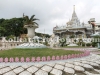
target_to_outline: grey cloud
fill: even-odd
[[[83,22],[83,20],[86,24],[88,20],[93,17],[96,18],[97,22],[100,22],[100,18],[98,17],[100,12],[100,10],[95,10],[99,8],[100,8],[100,4],[99,6],[100,1],[98,0],[0,0],[0,18],[9,18],[7,19],[15,17],[21,17],[24,12],[26,16],[27,15],[30,16],[34,14],[36,15],[35,17],[41,20],[36,22],[38,23],[40,27],[35,31],[40,32],[44,32],[44,28],[45,29],[45,33],[52,34],[53,32],[52,33],[53,28],[54,26],[55,28],[56,24],[61,25],[65,25],[68,20],[71,19],[72,14],[73,10],[73,5],[76,5],[76,13],[81,22]],[[97,11],[98,12],[93,12],[93,11]]]

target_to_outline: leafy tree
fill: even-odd
[[[20,36],[20,34],[23,34],[27,32],[25,28],[23,28],[23,18],[13,18],[11,19],[0,19],[0,25],[1,28],[0,28],[1,30],[2,31],[1,35],[4,36],[8,36],[12,35],[16,36]],[[6,30],[5,31],[3,30],[5,29]],[[2,28],[4,28],[4,29],[1,29]]]
[[[6,20],[2,18],[1,20],[0,18],[0,24],[4,21]]]
[[[4,27],[0,27],[0,33],[1,31],[0,36],[2,36],[5,31]]]
[[[70,38],[74,38],[75,36],[76,35],[71,35]]]
[[[48,34],[46,34],[35,32],[36,36],[43,37],[43,35],[46,37],[50,38],[50,35]]]
[[[4,19],[3,18],[1,19],[0,20],[0,36],[20,36],[22,34],[27,34],[27,30],[28,29],[24,28],[25,23],[26,24],[30,25],[29,24],[39,25],[34,21],[38,20],[40,20],[33,17],[36,15],[32,15],[30,19],[29,20],[28,16],[25,16],[23,19],[22,17],[18,18]],[[45,35],[45,37],[49,37],[51,36],[47,34],[37,33],[36,31],[36,35],[40,37],[43,37],[40,35]]]

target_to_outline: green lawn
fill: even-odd
[[[63,55],[74,54],[80,53],[80,51],[72,51],[68,50],[70,51],[59,49],[54,49],[46,48],[42,48],[40,49],[16,49],[6,50],[0,51],[0,57],[4,57],[2,58],[9,57],[7,58],[14,57],[36,57],[41,56],[39,57],[46,56],[51,56],[55,55],[55,56],[59,55],[59,56]]]
[[[63,46],[65,47],[60,47],[63,48],[87,48],[84,46]]]

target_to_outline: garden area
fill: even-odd
[[[8,50],[0,51],[0,57],[4,58],[7,57],[8,58],[13,57],[13,58],[17,57],[21,58],[22,57],[26,58],[27,57],[31,58],[32,57],[38,57],[38,56],[40,57],[47,56],[45,57],[49,56],[50,56],[50,57],[54,55],[55,56],[67,55],[71,54],[69,55],[74,54],[78,54],[83,52],[79,51],[75,51],[69,50],[58,49],[44,48],[30,49],[15,49],[17,48]]]

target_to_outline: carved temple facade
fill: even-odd
[[[71,38],[69,37],[78,38],[89,38],[92,36],[90,35],[94,33],[92,32],[96,32],[100,31],[100,23],[95,23],[95,18],[91,18],[88,22],[90,22],[88,24],[84,24],[84,22],[82,23],[80,23],[80,21],[77,16],[75,10],[75,6],[74,6],[71,20],[70,20],[65,24],[67,25],[61,26],[57,26],[53,28],[53,32],[54,34],[59,36],[60,37]],[[93,27],[94,25],[94,29]]]

